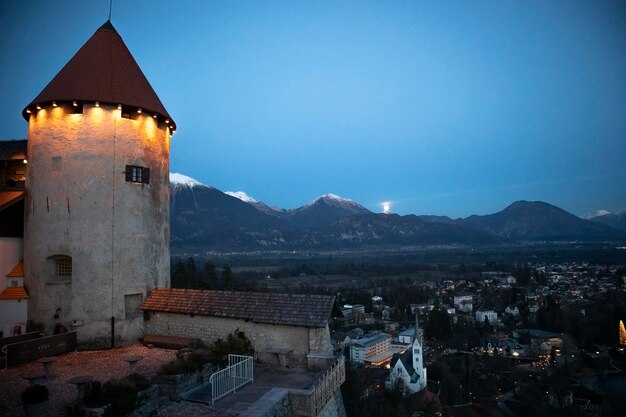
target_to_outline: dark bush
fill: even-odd
[[[46,386],[42,385],[34,385],[28,387],[22,392],[21,397],[23,404],[38,404],[48,400],[49,392]]]
[[[144,375],[133,374],[125,378],[116,380],[110,380],[103,384],[99,381],[93,381],[86,386],[85,395],[83,399],[83,404],[90,407],[99,407],[108,405],[104,414],[105,417],[123,416],[129,414],[139,405],[137,393],[148,388],[152,385]]]

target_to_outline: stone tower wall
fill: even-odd
[[[109,346],[111,337],[111,317],[115,317],[115,334],[117,343],[131,343],[144,333],[141,312],[133,307],[139,299],[144,300],[152,287],[169,287],[169,132],[149,114],[136,114],[133,119],[122,118],[117,106],[86,104],[82,114],[74,114],[71,106],[48,107],[33,113],[29,121],[24,244],[25,278],[31,298],[29,305],[29,319],[44,325],[48,333],[59,323],[69,330],[78,330],[79,344]],[[126,180],[126,164],[150,168],[149,184],[133,183]],[[54,257],[59,255],[72,257],[72,278],[57,276]]]

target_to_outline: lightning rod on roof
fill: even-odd
[[[110,4],[109,15],[108,19],[109,21],[111,20],[112,8],[112,1],[114,0],[110,0]]]

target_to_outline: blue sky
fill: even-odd
[[[382,211],[382,201],[392,201],[391,211],[403,214],[436,214],[454,217],[497,212],[516,200],[544,200],[581,216],[599,209],[614,211],[626,209],[626,2],[574,1],[413,2],[409,1],[206,1],[150,1],[116,2],[113,7],[113,23],[178,126],[171,148],[171,169],[226,191],[242,190],[258,200],[285,208],[294,208],[328,192],[357,200],[373,211]],[[0,3],[0,52],[3,59],[0,81],[0,107],[4,128],[2,139],[25,138],[28,128],[20,113],[107,18],[109,1],[25,2],[10,0]]]

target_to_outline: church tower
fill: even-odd
[[[28,307],[28,319],[44,326],[46,332],[77,330],[79,345],[101,347],[134,342],[143,334],[143,319],[139,306],[154,287],[169,287],[169,156],[170,138],[176,126],[111,22],[107,21],[91,37],[32,102],[22,112],[28,123],[28,160],[26,178],[24,253],[25,282],[31,298]]]
[[[418,376],[416,383],[417,385],[414,392],[420,391],[425,388],[427,383],[426,376],[426,368],[424,367],[423,356],[423,344],[422,333],[419,327],[419,322],[417,313],[416,312],[415,323],[415,339],[412,346],[412,356],[413,368],[415,372]]]

